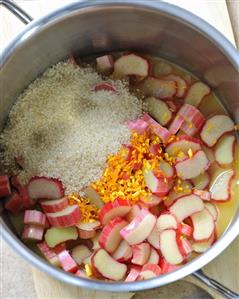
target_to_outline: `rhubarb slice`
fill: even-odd
[[[44,227],[46,226],[46,215],[39,211],[35,210],[26,210],[24,216],[24,224],[29,224],[38,225]]]
[[[201,150],[197,151],[192,157],[179,162],[175,165],[175,167],[178,177],[185,180],[185,179],[189,179],[194,178],[198,176],[209,168],[210,164],[209,160],[207,158],[206,154]]]
[[[71,205],[62,210],[58,212],[52,213],[47,213],[46,215],[51,225],[57,227],[68,227],[76,225],[80,220],[81,220],[82,216],[80,209],[78,205]]]
[[[135,265],[131,265],[130,270],[125,280],[125,282],[131,282],[136,281],[139,277],[141,271],[141,267]]]
[[[162,99],[172,98],[175,95],[176,91],[176,85],[175,81],[171,80],[163,80],[153,77],[147,77],[144,81],[138,85],[139,89],[147,96],[151,96]]]
[[[168,63],[164,61],[154,61],[152,65],[153,67],[153,72],[154,76],[159,77],[164,76],[162,75],[167,75],[171,73],[172,73],[172,66]]]
[[[100,273],[103,277],[116,281],[122,280],[124,278],[127,271],[127,266],[124,264],[118,262],[114,259],[103,249],[100,249],[96,251],[92,257],[92,264],[96,271]]]
[[[132,246],[133,256],[131,262],[134,264],[142,266],[142,265],[146,264],[149,258],[151,251],[150,245],[147,243],[142,243],[140,244],[134,245]]]
[[[171,206],[174,201],[178,198],[183,197],[181,196],[187,195],[192,193],[192,189],[193,187],[191,183],[189,181],[185,180],[186,181],[180,181],[180,184],[176,185],[169,193],[166,200],[164,200],[164,205],[167,207]]]
[[[62,197],[64,198],[57,199],[55,200],[41,201],[40,204],[42,208],[45,213],[52,213],[60,211],[64,209],[68,206],[68,201],[67,197]]]
[[[166,151],[170,156],[175,157],[182,153],[183,153],[185,157],[187,157],[189,151],[193,151],[191,152],[194,153],[199,150],[201,149],[201,142],[199,139],[195,138],[185,135],[180,135],[176,140],[172,142],[166,147]]]
[[[213,182],[209,190],[210,190],[211,194],[211,199],[216,201],[221,202],[227,201],[230,199],[231,195],[231,185],[234,175],[234,171],[233,169],[229,169],[229,170],[224,171],[218,175],[214,181]]]
[[[211,214],[208,209],[207,210],[206,208],[201,211],[193,214],[192,216],[191,214],[192,225],[193,223],[193,239],[197,241],[205,241],[209,239],[214,232],[215,228],[214,220],[212,215]]]
[[[146,133],[149,126],[147,122],[141,119],[137,119],[132,121],[127,121],[126,124],[129,129],[135,132],[140,135],[141,134],[145,133],[145,131]]]
[[[233,135],[225,135],[220,139],[215,148],[215,159],[218,163],[219,165],[224,166],[230,165],[234,160],[235,151],[236,137]]]
[[[195,213],[202,211],[204,208],[204,204],[200,197],[196,195],[192,194],[191,195],[187,195],[182,197],[178,199],[169,207],[169,211],[177,218],[178,222],[181,222],[186,218],[194,214]]]
[[[172,117],[172,113],[169,109],[169,108],[165,102],[159,99],[153,97],[149,97],[145,99],[145,102],[147,106],[147,110],[152,117],[160,124],[163,126],[167,125],[171,119]]]
[[[216,205],[210,202],[206,202],[205,204],[205,208],[209,211],[212,216],[214,221],[216,222],[218,218],[219,212],[219,211]]]
[[[230,132],[234,130],[234,124],[232,120],[226,115],[215,115],[208,119],[205,123],[201,131],[200,135],[202,140],[207,146],[211,147],[215,145],[221,136],[228,132]]]
[[[183,98],[185,95],[187,91],[188,87],[186,81],[181,77],[180,76],[171,74],[171,75],[166,76],[163,78],[167,80],[171,80],[175,81],[177,88],[176,95],[174,95],[178,98]]]
[[[137,216],[125,227],[120,231],[121,236],[131,245],[138,244],[142,242],[149,236],[153,229],[155,225],[156,221],[156,217],[152,214],[146,209],[141,209],[141,210]]]
[[[81,239],[91,239],[95,237],[96,233],[96,231],[101,225],[99,221],[95,221],[91,222],[81,222],[75,225],[78,229],[79,235]]]
[[[162,203],[162,199],[159,197],[155,195],[151,194],[151,195],[140,197],[140,206],[145,207],[151,208],[152,207],[157,206],[161,201]]]
[[[131,207],[128,201],[127,200],[119,199],[119,198],[112,202],[106,203],[102,208],[99,213],[99,219],[102,225],[106,225],[110,220],[118,216],[119,217],[123,217],[128,214],[131,208]]]
[[[184,118],[182,116],[178,115],[176,115],[176,116],[173,120],[169,127],[169,132],[170,130],[171,134],[175,134],[179,131],[182,126],[184,122]]]
[[[83,190],[85,194],[85,195],[90,201],[90,202],[99,208],[102,208],[104,204],[96,190],[93,187],[89,186],[87,187]]]
[[[30,181],[27,187],[30,198],[35,199],[56,199],[60,198],[64,196],[64,188],[62,184],[59,180],[51,178],[43,177],[33,177]]]
[[[72,257],[77,264],[80,265],[83,263],[83,260],[90,256],[92,253],[87,246],[83,245],[77,245],[77,246],[73,248],[71,253]]]
[[[125,218],[128,222],[130,222],[138,215],[140,211],[140,207],[137,205],[133,205],[131,208],[131,209]]]
[[[65,250],[58,254],[58,256],[59,260],[62,267],[66,272],[75,273],[78,269],[78,267],[76,263],[73,258],[72,258],[67,250]]]
[[[153,194],[159,197],[161,197],[167,195],[169,191],[171,186],[169,183],[168,179],[163,177],[159,178],[157,177],[155,172],[151,169],[147,168],[146,167],[143,171],[144,180],[146,185]]]
[[[155,225],[152,231],[148,237],[147,240],[151,246],[152,245],[154,248],[159,249],[160,249],[159,236],[159,231],[156,225]]]
[[[192,251],[193,251],[192,246],[189,240],[185,238],[179,238],[178,243],[179,249],[182,255],[187,258]]]
[[[122,56],[115,61],[114,66],[114,72],[113,74],[114,78],[121,78],[130,75],[134,75],[142,77],[146,77],[148,75],[150,66],[148,61],[144,58],[138,55],[131,53],[133,54],[127,54]]]
[[[203,173],[196,177],[191,179],[192,182],[195,188],[199,190],[202,190],[208,187],[210,182],[210,177],[208,173],[206,172]]]
[[[114,65],[114,61],[112,55],[106,55],[96,58],[96,62],[97,66],[96,67],[98,72],[103,74],[107,74],[111,72],[113,69]]]
[[[207,85],[200,81],[197,81],[190,87],[185,98],[185,103],[198,107],[205,96],[210,94],[211,90]]]
[[[193,194],[198,195],[202,200],[206,201],[210,201],[211,199],[211,193],[209,191],[203,190],[193,189]]]
[[[159,168],[165,178],[170,179],[172,179],[174,175],[174,171],[175,172],[173,167],[169,162],[162,160],[159,164]]]
[[[155,249],[151,247],[150,255],[148,261],[149,264],[154,264],[158,265],[159,263],[160,258],[158,253]]]
[[[105,82],[101,83],[100,83],[95,86],[94,89],[97,93],[97,91],[102,91],[115,92],[117,91],[115,87],[112,84]]]
[[[177,241],[177,235],[175,230],[169,229],[170,230],[165,230],[160,233],[160,242],[161,252],[163,256],[167,262],[173,265],[179,264],[183,262],[184,258],[180,251]]]
[[[26,240],[35,241],[41,241],[43,237],[44,229],[42,226],[34,225],[26,225],[24,228],[22,235],[22,239]]]
[[[78,237],[78,233],[76,227],[68,227],[62,228],[52,227],[48,229],[45,234],[45,240],[48,246],[52,248],[61,243],[70,240],[76,240]]]
[[[128,224],[127,221],[126,221],[119,217],[115,217],[117,218],[112,219],[108,224],[104,226],[99,238],[99,242],[100,246],[106,250],[107,252],[112,253],[116,250],[120,243],[122,239],[121,234],[120,236],[120,231]]]
[[[141,271],[140,274],[140,279],[145,280],[145,279],[149,279],[159,276],[161,273],[161,269],[158,265],[147,263],[147,264],[143,266]]]
[[[159,232],[160,232],[167,229],[177,229],[178,227],[178,222],[174,215],[171,214],[167,212],[165,212],[158,217],[156,225]]]
[[[9,179],[7,175],[1,175],[0,178],[0,197],[2,197],[9,196],[11,193],[11,189]]]
[[[119,245],[115,252],[112,254],[113,258],[119,262],[125,262],[129,261],[132,257],[133,253],[132,249],[129,245],[125,240],[122,240]]]
[[[19,194],[18,192],[13,191],[13,193],[8,198],[5,204],[4,208],[10,211],[14,214],[18,214],[21,210],[23,207],[23,203],[22,198]]]
[[[38,243],[37,246],[44,257],[53,265],[57,267],[60,267],[60,264],[59,259],[57,255],[53,249],[49,247],[45,241],[44,242]]]
[[[194,242],[192,245],[193,252],[194,251],[198,253],[202,253],[208,250],[212,245],[215,240],[215,235],[213,234],[209,239],[209,240],[201,242]]]

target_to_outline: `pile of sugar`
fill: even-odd
[[[121,144],[129,141],[130,133],[123,122],[137,118],[142,112],[142,101],[129,92],[127,82],[106,80],[116,87],[117,93],[102,91],[94,92],[94,86],[103,81],[102,77],[89,67],[85,68],[78,67],[65,62],[61,62],[48,70],[31,84],[19,97],[12,109],[6,126],[1,136],[0,144],[3,149],[2,158],[6,172],[16,173],[15,157],[22,156],[24,160],[24,169],[20,172],[20,177],[25,184],[33,175],[52,177],[61,179],[66,189],[66,193],[79,191],[93,181],[99,178],[102,174],[108,154],[117,152]]]

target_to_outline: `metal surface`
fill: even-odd
[[[9,10],[25,24],[27,24],[33,20],[33,18],[29,15],[17,5],[12,1],[8,0],[0,0],[0,4],[1,4]]]
[[[128,1],[114,1],[93,0],[89,1],[81,1],[71,4],[27,25],[26,29],[16,37],[2,53],[0,77],[1,86],[0,127],[2,126],[16,98],[24,88],[47,68],[70,54],[86,55],[117,50],[133,50],[142,51],[166,58],[192,71],[213,86],[234,120],[239,122],[239,102],[237,97],[239,93],[239,55],[235,48],[216,30],[199,18],[184,10],[169,4],[151,0],[143,1],[132,0]],[[178,270],[151,280],[131,283],[118,283],[88,280],[68,274],[50,265],[25,246],[10,229],[5,214],[0,219],[2,226],[1,230],[3,237],[15,250],[36,267],[62,281],[82,287],[111,291],[132,291],[148,289],[164,285],[182,278],[194,272],[204,266],[224,250],[235,238],[238,234],[239,219],[238,211],[226,232],[208,251],[187,264]],[[5,0],[0,2],[10,2]]]

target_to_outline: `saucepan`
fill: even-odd
[[[25,23],[29,23],[26,27],[3,51],[1,55],[1,68],[0,79],[1,85],[0,128],[2,127],[16,98],[28,84],[50,66],[72,54],[82,55],[97,54],[118,50],[129,50],[141,51],[165,58],[191,71],[212,86],[235,122],[239,124],[239,54],[232,44],[217,31],[203,20],[188,12],[175,6],[155,0],[102,0],[78,1],[57,10],[35,21],[12,1],[6,0],[1,0],[0,3],[9,9]],[[226,298],[239,298],[237,294],[231,291],[204,275],[200,269],[211,261],[223,251],[237,236],[239,232],[239,210],[238,210],[226,231],[209,250],[174,272],[150,280],[128,283],[119,282],[114,283],[91,280],[76,277],[52,266],[26,247],[16,235],[6,214],[2,211],[1,216],[2,235],[5,241],[19,254],[37,268],[64,282],[81,287],[99,290],[120,292],[145,290],[157,287],[173,282],[191,274],[223,294]]]

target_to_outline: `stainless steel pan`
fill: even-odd
[[[9,9],[25,23],[30,23],[4,50],[1,56],[1,69],[0,73],[1,91],[0,114],[0,127],[1,129],[16,98],[28,84],[43,72],[48,67],[65,58],[70,54],[85,55],[101,53],[116,50],[133,50],[142,51],[166,58],[192,71],[214,88],[233,119],[239,123],[239,54],[233,46],[218,31],[196,16],[177,7],[154,0],[130,0],[122,1],[104,0],[78,1],[64,7],[38,20],[32,21],[31,17],[9,0],[0,0],[0,3]],[[235,211],[235,216],[227,230],[211,249],[176,271],[151,280],[129,283],[113,283],[90,280],[79,278],[53,267],[26,247],[14,233],[5,212],[1,216],[1,229],[3,238],[21,255],[37,268],[60,280],[77,286],[100,290],[115,291],[131,291],[144,290],[161,286],[177,280],[191,274],[223,294],[226,298],[239,298],[238,295],[205,276],[199,269],[208,263],[221,253],[236,237],[239,231],[239,211]]]

